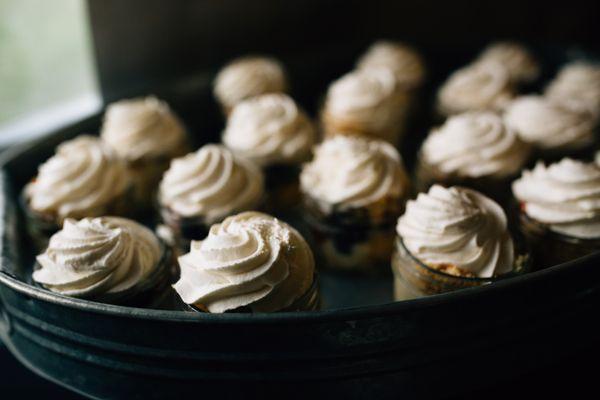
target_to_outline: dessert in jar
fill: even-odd
[[[54,155],[40,166],[36,177],[26,185],[21,196],[22,206],[26,219],[27,228],[38,250],[45,248],[51,235],[58,231],[66,218],[96,217],[108,214],[126,216],[133,212],[134,189],[132,180],[123,161],[107,146],[96,137],[88,135],[82,135],[65,142],[58,146]]]
[[[487,111],[473,111],[449,117],[440,127],[432,129],[419,151],[418,161],[416,169],[416,187],[419,192],[428,190],[432,184],[437,183],[447,186],[459,185],[476,189],[502,204],[508,203],[510,199],[510,188],[513,181],[526,163],[530,154],[531,146],[521,141],[513,130],[507,127],[500,115]]]
[[[600,64],[596,64],[580,61],[576,61],[563,66],[556,77],[550,82],[545,91],[545,96],[557,102],[562,104],[566,107],[581,112],[586,112],[593,115],[596,118],[600,118]]]
[[[212,226],[207,237],[201,241],[191,241],[190,252],[178,258],[182,276],[174,287],[186,309],[191,311],[212,313],[235,312],[250,312],[310,311],[318,309],[320,305],[318,286],[315,273],[315,264],[311,250],[301,235],[289,225],[269,215],[256,212],[245,212],[227,218],[222,222]]]
[[[471,111],[491,110],[496,111],[502,110],[514,96],[516,91],[506,67],[497,62],[489,61],[482,63],[475,63],[462,68],[452,73],[438,91],[437,98],[437,110],[442,116],[446,116]]]
[[[97,217],[78,220],[66,219],[61,230],[52,236],[45,251],[36,258],[36,266],[32,277],[34,282],[51,291],[62,295],[112,304],[151,308],[162,307],[169,297],[173,262],[168,248],[162,244],[152,231],[132,220],[116,217]]]
[[[358,134],[384,140],[395,145],[400,141],[409,106],[409,96],[407,92],[399,87],[396,77],[391,69],[386,67],[375,67],[352,71],[331,84],[328,90],[324,104],[321,111],[321,123],[325,136],[350,134],[354,135]]]
[[[506,41],[501,41],[492,43],[484,49],[475,61],[475,63],[490,62],[494,62],[503,66],[507,70],[510,81],[517,85],[523,85],[531,83],[539,77],[540,73],[540,65],[530,51],[524,46],[516,42]]]
[[[267,209],[274,213],[281,213],[288,210],[298,202],[298,177],[301,164],[310,158],[312,147],[316,139],[316,131],[313,123],[304,111],[286,94],[266,94],[243,101],[235,107],[228,120],[222,138],[224,144],[236,155],[246,158],[262,167],[265,174],[265,183],[267,191]]]
[[[163,173],[168,167],[171,159],[183,155],[189,151],[189,146],[186,131],[179,119],[164,101],[160,100],[153,96],[124,100],[110,104],[106,111],[101,132],[101,137],[104,142],[115,151],[120,158],[124,160],[134,183],[137,206],[140,211],[151,210],[158,185]]]
[[[349,271],[386,271],[393,245],[395,221],[402,212],[405,201],[409,194],[409,183],[400,155],[394,147],[385,141],[372,139],[362,136],[349,136],[343,135],[333,137],[325,141],[316,148],[314,160],[304,166],[300,177],[304,218],[310,228],[315,251],[320,265],[334,269]]]
[[[265,197],[263,173],[260,168],[251,161],[235,155],[223,145],[209,144],[183,157],[173,160],[169,169],[165,174],[160,184],[158,199],[162,223],[170,232],[167,237],[171,237],[177,249],[189,249],[189,241],[203,239],[208,233],[209,227],[215,223],[220,222],[226,217],[240,212],[259,209]]]
[[[389,68],[396,77],[397,85],[404,90],[411,92],[419,88],[423,84],[426,73],[425,63],[420,54],[413,48],[405,43],[392,41],[381,40],[374,43],[369,48],[360,58],[357,63],[357,69],[362,70],[366,69]]]
[[[408,201],[405,213],[399,219],[397,225],[397,237],[392,262],[392,270],[394,274],[394,288],[396,300],[402,300],[487,284],[524,271],[528,268],[529,258],[528,253],[521,253],[507,227],[507,219],[503,210],[496,202],[471,189],[460,187],[445,188],[435,184],[427,193],[420,193],[416,199]]]
[[[520,227],[530,244],[537,267],[544,268],[565,262],[600,250],[600,166],[594,162],[585,162],[566,158],[549,166],[540,161],[532,170],[525,170],[522,175],[513,185],[513,193],[519,204]]]
[[[395,76],[398,95],[403,110],[398,110],[398,138],[393,143],[397,145],[406,130],[412,116],[418,111],[419,105],[420,90],[424,83],[426,75],[426,67],[423,59],[419,52],[409,45],[403,42],[395,41],[379,40],[371,45],[368,49],[359,59],[356,66],[356,70],[365,70],[381,68],[388,68]],[[406,98],[406,104],[402,103],[402,98]]]
[[[596,140],[594,135],[594,131],[597,121],[592,115],[586,112],[567,107],[560,103],[546,97],[529,95],[516,98],[507,108],[504,116],[507,126],[515,131],[523,141],[532,144],[537,150],[537,158],[541,158],[549,161],[558,160],[567,155],[584,157],[591,150]]]
[[[284,93],[288,91],[289,85],[285,70],[282,64],[274,58],[261,56],[245,56],[232,61],[220,70],[214,82],[214,95],[221,107],[224,114],[228,115],[239,102],[260,95],[270,93]]]

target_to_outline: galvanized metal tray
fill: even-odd
[[[87,396],[99,398],[159,398],[192,395],[218,395],[226,397],[274,394],[294,398],[318,394],[347,398],[445,398],[508,379],[546,365],[596,342],[600,331],[594,318],[600,304],[600,253],[554,267],[485,286],[403,302],[392,302],[391,277],[346,276],[324,273],[322,281],[325,309],[318,312],[214,315],[120,307],[60,296],[29,284],[34,253],[27,239],[17,201],[22,186],[33,176],[38,165],[52,154],[57,144],[80,133],[98,131],[102,115],[94,116],[2,155],[0,181],[0,338],[22,363],[40,375]],[[210,94],[210,74],[201,74],[151,91],[168,100],[188,124],[198,143],[217,140],[222,122]],[[296,95],[307,108],[314,112],[314,103],[331,79],[349,69],[356,52],[329,57],[326,53],[288,58],[295,81],[305,83]],[[445,50],[428,54],[435,64],[422,110],[427,110],[433,88],[449,71],[467,61],[459,56],[449,59]],[[417,145],[431,123],[426,112],[413,125],[415,135],[404,154],[410,165]],[[549,77],[561,61],[569,57],[569,51],[541,48]]]

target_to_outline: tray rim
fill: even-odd
[[[508,290],[516,285],[526,285],[531,281],[535,281],[563,273],[568,270],[579,267],[583,268],[593,260],[600,261],[600,251],[596,253],[542,270],[529,273],[522,276],[509,278],[492,284],[463,289],[453,292],[439,294],[408,300],[372,305],[316,311],[260,313],[251,314],[235,313],[212,314],[208,313],[194,313],[183,311],[159,310],[120,306],[79,299],[57,294],[28,284],[9,275],[4,271],[0,270],[0,284],[32,298],[78,310],[123,317],[133,317],[158,321],[185,322],[199,323],[204,322],[239,323],[251,322],[256,323],[291,322],[289,321],[318,322],[352,319],[356,320],[401,313],[407,309],[429,308],[439,303],[446,303],[467,298],[475,299],[490,292]]]

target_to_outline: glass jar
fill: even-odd
[[[543,269],[566,262],[600,251],[600,238],[592,239],[583,239],[570,236],[553,231],[547,226],[530,218],[525,212],[520,211],[519,217],[520,229],[527,242],[531,249],[532,255],[535,261],[535,269]]]
[[[512,272],[498,276],[482,278],[467,274],[450,273],[449,271],[459,272],[450,265],[437,268],[430,267],[413,256],[404,244],[401,238],[397,237],[394,252],[392,256],[392,270],[394,274],[394,299],[399,300],[405,300],[467,288],[493,283],[499,280],[524,273],[529,269],[530,261],[530,255],[521,249],[516,249],[515,264]]]
[[[303,200],[304,214],[303,219],[309,229],[311,242],[318,264],[328,269],[342,271],[350,271],[376,273],[389,271],[389,261],[394,247],[395,229],[397,219],[403,210],[403,201],[396,198],[389,198],[362,208],[342,210],[334,209],[325,214],[316,201],[305,195]]]
[[[263,168],[265,176],[265,186],[267,194],[265,204],[265,208],[269,213],[277,215],[286,215],[294,208],[300,204],[300,192],[299,185],[300,165],[275,164]]]
[[[446,187],[459,186],[470,188],[475,190],[491,198],[503,206],[509,206],[512,196],[511,186],[513,181],[518,178],[518,174],[513,174],[501,177],[488,175],[486,176],[475,177],[459,176],[455,174],[445,174],[434,166],[425,161],[423,155],[419,154],[415,171],[415,185],[418,192],[427,192],[433,184],[439,184]]]

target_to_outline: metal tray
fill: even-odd
[[[42,140],[11,150],[0,157],[0,338],[23,364],[44,377],[87,396],[99,398],[161,398],[196,394],[232,397],[275,394],[293,398],[317,394],[348,398],[446,398],[522,375],[595,343],[600,332],[594,318],[600,304],[600,253],[544,270],[485,286],[403,302],[391,302],[391,277],[346,276],[324,273],[321,282],[326,308],[318,312],[282,314],[200,314],[119,307],[59,296],[28,284],[34,254],[25,233],[17,201],[22,186],[33,176],[38,165],[52,154],[57,144],[82,132],[97,132],[102,115],[96,115],[57,132],[50,133]],[[210,93],[210,74],[201,74],[150,90],[169,101],[190,127],[198,144],[218,139],[222,122]],[[327,83],[351,67],[357,48],[345,52],[296,55],[286,59],[295,82],[304,82],[295,95],[312,113]],[[440,48],[426,53],[433,67],[421,110],[428,110],[434,88],[452,69],[464,64],[475,51],[459,53]],[[431,123],[427,112],[420,113],[411,128],[415,134],[402,153],[411,165],[417,147]],[[538,51],[547,66],[546,77],[551,76],[570,51],[542,48]]]

